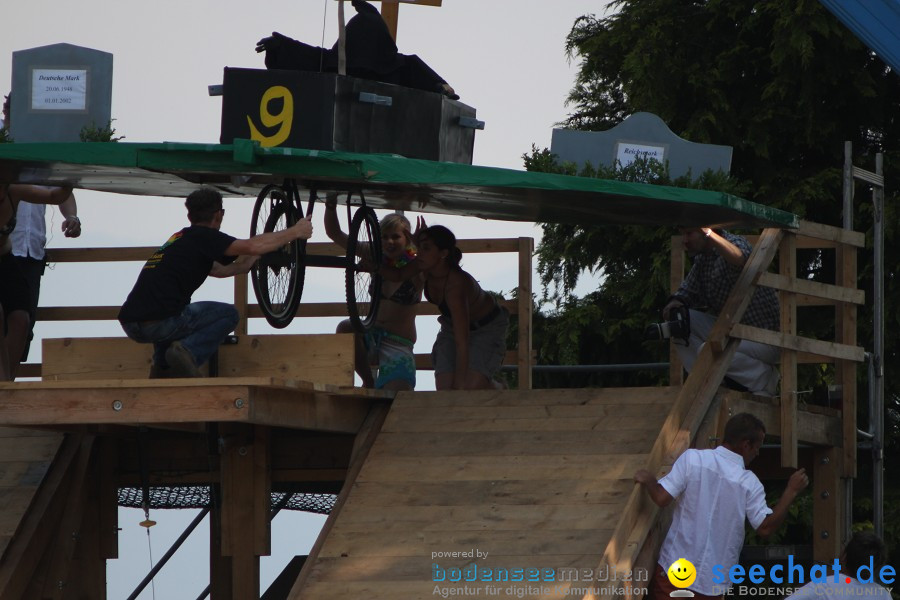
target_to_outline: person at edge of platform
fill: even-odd
[[[416,305],[421,301],[424,282],[422,273],[416,273],[401,282],[385,281],[382,285],[382,296],[375,322],[365,333],[355,335],[355,370],[362,380],[363,387],[398,391],[413,390],[416,383],[416,370],[413,349],[416,339]],[[386,265],[401,268],[415,261],[416,251],[408,219],[401,214],[392,213],[383,217],[380,222],[383,258]],[[347,248],[348,236],[341,230],[336,211],[337,195],[327,196],[324,222],[326,233],[330,239],[343,248]],[[337,333],[354,333],[350,320],[342,320],[337,327]],[[377,377],[373,376],[371,364],[377,364]]]
[[[199,367],[205,364],[228,334],[238,324],[239,314],[232,304],[211,301],[191,302],[191,296],[209,276],[224,278],[248,272],[260,255],[274,251],[296,239],[308,239],[312,234],[312,224],[308,218],[301,219],[294,225],[282,231],[262,233],[247,239],[237,239],[220,231],[225,212],[221,194],[212,188],[201,188],[191,193],[186,200],[187,215],[190,225],[175,233],[149,258],[121,309],[118,318],[127,336],[140,343],[152,343],[154,348],[150,378],[201,377]]]
[[[882,567],[886,565],[887,553],[884,542],[872,531],[861,531],[855,533],[847,543],[839,559],[841,567],[837,582],[830,575],[825,582],[817,583],[811,581],[786,598],[795,600],[816,599],[830,600],[844,598],[869,598],[873,600],[891,600],[891,593],[877,582]],[[864,583],[859,580],[861,567],[870,579]]]
[[[46,205],[22,201],[18,205],[16,216],[17,225],[10,235],[12,246],[12,260],[17,263],[26,280],[29,290],[29,314],[30,322],[21,357],[12,363],[23,362],[27,359],[36,319],[36,311],[39,303],[41,280],[47,266],[45,248],[47,242]],[[82,231],[75,197],[73,193],[67,200],[57,206],[63,218],[61,230],[66,238],[78,238]],[[6,96],[3,107],[3,127],[9,128],[11,121],[9,96]]]
[[[362,0],[353,0],[352,3],[357,12],[348,22],[345,29],[347,75],[364,79],[379,81],[442,94],[453,100],[459,99],[453,88],[421,59],[416,55],[406,55],[399,53],[395,42],[381,15],[373,5]],[[265,64],[268,69],[286,69],[317,72],[337,72],[338,62],[338,43],[330,49],[312,46],[285,36],[274,31],[271,36],[262,39],[257,43],[256,52],[266,52]]]
[[[694,262],[690,271],[662,311],[664,319],[669,320],[675,307],[685,307],[689,309],[690,335],[687,344],[675,342],[674,346],[686,370],[690,373],[702,347],[709,335],[717,317],[724,306],[752,250],[750,243],[741,236],[731,234],[721,229],[699,228],[681,228],[685,249]],[[776,347],[742,339],[726,373],[726,385],[758,395],[775,396],[780,375],[776,365],[780,359],[780,352]],[[777,332],[780,327],[780,312],[778,298],[775,289],[759,286],[755,291],[740,323]]]
[[[17,226],[16,214],[18,204],[23,201],[39,204],[61,204],[72,196],[72,187],[47,187],[18,184],[0,184],[0,381],[12,380],[23,353],[30,325],[29,309],[31,296],[27,280],[12,256],[12,244],[10,236]]]
[[[745,520],[762,537],[768,537],[780,527],[787,515],[789,506],[809,482],[804,469],[799,469],[790,476],[785,490],[773,509],[767,505],[763,485],[747,467],[758,454],[765,435],[764,425],[758,418],[748,413],[740,413],[730,418],[725,426],[723,444],[715,449],[688,449],[676,460],[668,474],[659,480],[647,470],[638,470],[633,480],[642,486],[655,504],[664,508],[677,498],[672,522],[661,548],[655,573],[650,582],[649,599],[654,600],[668,599],[675,588],[665,574],[672,564],[683,557],[693,564],[697,579],[688,587],[696,598],[721,598],[728,589],[713,582],[713,565],[723,565],[726,572],[737,563],[744,540]]]

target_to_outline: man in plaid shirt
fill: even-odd
[[[684,228],[682,232],[685,249],[694,260],[691,270],[663,310],[663,317],[668,320],[674,307],[686,306],[690,313],[690,337],[686,345],[676,343],[675,347],[687,371],[690,372],[702,346],[753,248],[744,237],[708,228]],[[769,345],[742,340],[725,375],[739,386],[755,394],[774,396],[780,376],[775,366],[779,361],[779,349]],[[778,298],[774,289],[758,286],[740,323],[748,325],[778,331],[780,318]]]

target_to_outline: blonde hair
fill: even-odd
[[[403,231],[408,243],[412,245],[411,225],[409,220],[404,215],[397,213],[390,213],[382,218],[380,222],[380,228],[383,230],[399,230]]]

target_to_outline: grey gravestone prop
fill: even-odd
[[[12,72],[11,122],[10,135],[16,142],[78,142],[81,129],[86,126],[105,127],[110,123],[111,115],[113,54],[64,43],[13,52]]]
[[[624,167],[631,163],[639,153],[663,162],[668,161],[670,174],[674,179],[689,172],[695,177],[708,170],[729,172],[733,148],[729,146],[696,143],[685,140],[672,132],[661,118],[652,113],[638,112],[626,118],[618,125],[604,132],[590,132],[560,129],[554,129],[552,133],[551,150],[562,162],[574,162],[580,170],[585,164],[613,166],[617,159]]]

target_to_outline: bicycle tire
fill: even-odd
[[[359,332],[365,332],[375,321],[381,298],[382,279],[380,275],[361,269],[367,264],[379,268],[382,263],[382,256],[380,228],[374,210],[365,206],[359,208],[354,215],[349,228],[347,245],[346,292],[348,313],[352,326]]]
[[[261,310],[268,323],[275,328],[284,328],[294,319],[302,294],[305,277],[305,265],[303,259],[305,252],[305,240],[295,240],[290,243],[261,257],[251,270],[251,278],[255,294]],[[269,185],[264,188],[257,197],[251,220],[251,237],[263,233],[285,230],[298,221],[298,213],[289,195],[281,186]]]

